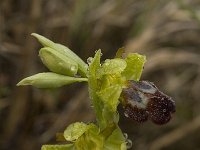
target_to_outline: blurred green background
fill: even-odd
[[[91,108],[88,96],[86,84],[75,84],[62,88],[51,90],[41,90],[31,87],[16,87],[16,83],[25,77],[40,72],[48,71],[42,64],[38,56],[38,51],[41,46],[30,34],[34,32],[41,34],[54,41],[65,45],[78,54],[84,60],[93,55],[97,49],[101,48],[104,55],[102,60],[113,57],[118,48],[125,47],[127,53],[132,52],[136,52],[147,56],[147,62],[145,65],[142,80],[148,80],[153,82],[164,92],[171,96],[176,101],[177,111],[173,116],[173,119],[166,125],[161,126],[155,125],[149,121],[147,123],[139,124],[124,117],[122,107],[118,106],[121,113],[120,126],[133,142],[132,150],[199,150],[200,148],[200,0],[147,0],[33,0],[1,0],[0,3],[0,150],[39,150],[42,144],[52,143],[56,143],[56,133],[63,131],[67,125],[73,122],[78,121],[90,122],[95,120],[95,116]]]

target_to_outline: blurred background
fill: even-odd
[[[149,121],[143,124],[139,124],[124,117],[121,107],[119,109],[121,115],[120,126],[133,142],[132,150],[175,150],[179,149],[186,150],[200,150],[200,0],[147,0],[47,0],[1,0],[0,3],[0,150],[39,150],[42,144],[52,144],[56,143],[56,133],[63,131],[67,125],[73,122],[78,121],[90,122],[95,120],[94,114],[90,106],[87,90],[87,85],[83,83],[70,85],[62,88],[51,90],[41,90],[31,87],[16,87],[16,83],[23,78],[39,72],[44,72],[48,70],[42,64],[38,56],[38,51],[41,46],[30,34],[34,32],[41,34],[54,41],[65,45],[78,54],[84,60],[91,56],[94,56],[95,50],[102,49],[103,55],[102,60],[113,57],[119,47],[125,47],[127,53],[136,52],[147,56],[147,61],[145,65],[142,80],[148,80],[153,82],[164,92],[171,96],[176,102],[177,110],[172,119],[167,125],[159,126],[154,124]]]

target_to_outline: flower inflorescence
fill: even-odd
[[[83,60],[67,47],[63,45],[54,42],[40,35],[33,33],[32,35],[38,39],[38,40],[44,47],[39,50],[39,55],[43,63],[50,71],[33,75],[24,79],[17,84],[18,86],[25,85],[31,85],[40,88],[56,88],[77,82],[88,82],[88,89],[91,101],[96,117],[96,124],[90,123],[77,122],[70,125],[64,131],[63,136],[67,142],[71,142],[71,144],[57,145],[46,145],[42,146],[42,150],[94,150],[125,150],[130,147],[131,143],[123,133],[118,125],[119,120],[119,116],[117,108],[120,102],[123,104],[126,116],[138,122],[144,122],[149,119],[158,124],[166,124],[171,118],[171,113],[175,112],[175,103],[171,98],[160,91],[158,89],[153,83],[146,81],[139,81],[146,58],[145,56],[135,53],[131,53],[122,58],[122,54],[123,48],[119,49],[114,59],[107,59],[101,63],[101,57],[102,55],[101,50],[96,51],[94,57],[90,57],[86,64]]]

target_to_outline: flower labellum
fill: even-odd
[[[124,88],[121,95],[122,101],[125,111],[125,116],[134,120],[141,123],[146,121],[149,119],[156,124],[164,124],[168,122],[171,118],[171,113],[175,113],[175,102],[168,96],[160,91],[159,90],[152,82],[146,81],[137,81],[129,80],[128,83],[127,88]]]

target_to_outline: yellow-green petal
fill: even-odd
[[[133,53],[129,54],[125,60],[127,64],[126,68],[125,69],[122,73],[122,75],[126,77],[127,80],[134,80],[138,81],[139,80],[142,73],[144,64],[146,61],[146,57],[143,55],[141,55],[136,53]]]

